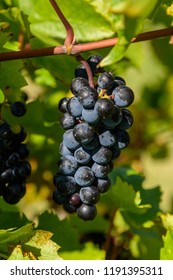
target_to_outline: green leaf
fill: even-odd
[[[68,218],[61,220],[55,214],[46,212],[39,217],[39,222],[38,229],[47,230],[48,230],[53,233],[52,240],[61,246],[61,252],[62,250],[69,251],[82,248],[79,242],[79,236],[77,230],[71,224]]]
[[[14,92],[14,90],[19,91],[19,89],[27,84],[24,78],[22,77],[21,70],[23,66],[22,62],[20,61],[7,61],[5,62],[0,62],[0,82],[1,80],[0,86],[2,90],[4,90],[8,88],[8,94],[14,94],[10,92],[13,90]],[[20,93],[21,92],[17,93],[20,94]],[[10,76],[10,80],[9,78]]]
[[[151,206],[149,204],[141,205],[140,202],[141,202],[140,193],[138,192],[136,193],[132,185],[130,185],[126,182],[123,181],[118,177],[115,184],[113,185],[112,186],[110,192],[110,199],[114,205],[114,207],[119,208],[126,211],[130,211],[129,212],[141,214],[146,212]]]
[[[68,252],[62,252],[61,255],[65,260],[104,260],[105,258],[105,251],[103,250],[101,250],[96,246],[90,242],[87,242],[82,250],[76,250]]]
[[[27,242],[24,245],[24,251],[28,251],[27,250],[32,252],[38,260],[57,260],[61,259],[58,254],[57,252],[59,249],[61,247],[51,240],[51,238],[53,234],[50,232],[49,231],[37,230],[35,235]]]
[[[163,260],[173,260],[173,226],[170,226],[166,233],[163,237],[163,239],[164,245],[162,249],[161,247],[160,254],[160,259]]]
[[[13,250],[14,247],[20,243],[22,243],[21,244],[26,242],[34,235],[35,235],[34,227],[32,223],[30,223],[18,229],[13,229],[15,228],[4,230],[0,230],[0,256],[5,257],[7,257],[9,254],[11,250]]]
[[[95,41],[104,37],[107,38],[113,35],[109,22],[102,16],[98,13],[96,13],[93,7],[84,1],[79,1],[73,0],[69,2],[68,0],[65,0],[58,3],[62,11],[70,23],[73,27],[75,31],[75,37],[77,41],[90,41],[94,40]],[[29,20],[31,23],[31,33],[41,40],[49,44],[57,44],[59,39],[65,39],[66,33],[64,27],[60,21],[52,6],[49,1],[43,3],[42,0],[38,0],[35,3],[35,0],[31,0],[28,2],[20,0],[19,5],[22,10],[25,14],[29,15]],[[77,16],[75,15],[77,11]]]

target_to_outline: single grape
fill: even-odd
[[[19,179],[24,179],[24,180],[30,176],[31,174],[31,166],[29,162],[25,160],[26,161],[22,161],[17,165],[18,166],[14,168],[14,172],[15,176]]]
[[[122,118],[122,111],[118,106],[114,105],[114,113],[110,116],[112,117],[107,118],[103,118],[102,120],[102,124],[103,123],[105,128],[109,129],[113,129],[121,122]]]
[[[70,98],[67,104],[67,109],[69,114],[76,118],[76,117],[80,117],[81,116],[83,107],[82,106],[77,97],[74,97]]]
[[[122,119],[120,123],[118,124],[117,128],[122,130],[126,130],[130,128],[133,124],[133,116],[131,112],[127,109],[122,109]]]
[[[100,118],[97,110],[95,109],[83,109],[82,112],[82,116],[83,120],[90,124],[91,125],[97,125],[99,122]]]
[[[102,165],[103,163],[103,165],[107,163],[111,160],[112,156],[112,154],[111,150],[105,147],[102,146],[97,148],[92,152],[92,160],[97,163]]]
[[[70,98],[65,97],[63,98],[59,101],[58,107],[59,111],[63,112],[63,113],[67,112],[67,103]]]
[[[82,88],[82,89],[78,95],[78,99],[80,103],[83,107],[84,108],[86,109],[93,108],[95,104],[98,99],[98,93],[96,89],[89,86],[86,86]]]
[[[102,178],[106,177],[109,172],[110,172],[110,168],[109,164],[102,165],[95,163],[92,165],[91,171],[92,170],[95,176],[96,177],[98,178]]]
[[[112,95],[113,95],[115,104],[120,107],[127,107],[131,105],[133,103],[134,99],[134,93],[131,88],[130,88],[125,85],[122,85],[117,87],[113,90]]]
[[[23,116],[26,112],[26,107],[25,103],[24,103],[20,101],[16,101],[16,102],[10,104],[10,108],[11,112],[14,116],[19,117]]]
[[[100,117],[105,118],[111,117],[112,115],[115,111],[114,103],[111,100],[107,98],[102,98],[98,100],[95,105],[95,109],[97,110]]]
[[[63,143],[68,149],[72,150],[76,150],[80,145],[78,141],[74,138],[73,129],[70,129],[66,131],[63,136]]]
[[[5,188],[3,192],[3,198],[7,203],[11,204],[15,204],[25,195],[26,191],[26,187],[24,183],[21,183],[15,182],[10,184],[6,187]]]
[[[87,187],[83,187],[81,188],[79,193],[81,201],[86,204],[94,204],[98,202],[100,198],[100,194],[98,189],[94,186],[89,186]]]
[[[16,143],[22,143],[25,139],[26,141],[27,134],[23,126],[19,126],[19,130],[16,134],[15,131],[12,136],[12,140],[15,144],[16,146]]]
[[[67,201],[65,201],[63,205],[64,210],[69,213],[71,214],[75,212],[76,212],[77,207],[71,204]]]
[[[0,183],[7,184],[5,183],[10,183],[16,181],[16,177],[13,170],[14,169],[8,168],[7,169],[3,171],[0,175]]]
[[[53,201],[57,204],[62,204],[66,201],[66,197],[61,194],[63,193],[59,193],[61,192],[57,189],[55,189],[52,195],[52,197]]]
[[[77,184],[80,186],[87,186],[91,184],[94,180],[94,175],[91,169],[87,166],[82,166],[78,168],[74,176],[75,179]]]
[[[57,187],[57,188],[61,194],[65,196],[66,195],[70,195],[76,191],[77,187],[76,181],[75,180],[73,176],[68,176],[58,173],[54,176],[53,180],[54,186]]]
[[[76,171],[78,167],[78,164],[76,160],[73,156],[69,155],[66,156],[61,158],[59,162],[58,163],[59,168],[59,172],[65,175],[73,175]]]
[[[68,149],[62,141],[60,144],[59,151],[60,155],[65,156],[69,155],[73,155],[73,152]]]
[[[94,75],[98,73],[103,71],[103,69],[99,67],[98,66],[102,59],[103,58],[99,55],[98,54],[94,55],[90,55],[92,56],[88,57],[87,62],[88,62],[93,74]]]
[[[91,151],[98,147],[100,144],[98,135],[95,133],[93,138],[90,142],[86,144],[82,144],[83,148],[87,149],[87,150]]]
[[[77,209],[77,216],[83,220],[87,221],[88,220],[93,220],[95,218],[97,214],[97,210],[95,205],[88,205],[84,203]]]
[[[89,82],[85,79],[81,77],[76,77],[78,78],[73,79],[70,87],[72,93],[76,96],[78,96],[78,95],[85,86],[89,86]]]
[[[80,196],[78,192],[77,192],[75,193],[74,193],[71,195],[70,196],[68,199],[68,202],[72,205],[77,207],[81,205],[82,202],[81,201]]]
[[[83,165],[87,164],[91,159],[91,152],[88,150],[82,147],[78,148],[74,153],[74,156],[78,163],[82,164]]]
[[[103,89],[106,89],[111,88],[114,82],[114,79],[111,73],[105,72],[101,74],[100,74],[97,81],[98,81],[98,86]]]
[[[111,182],[110,178],[106,176],[107,177],[101,178],[103,179],[99,178],[97,180],[96,187],[97,187],[100,193],[104,193],[108,191],[109,190],[111,186]]]
[[[63,129],[66,130],[73,128],[76,124],[76,120],[73,116],[68,113],[64,113],[60,120],[60,123]]]
[[[130,141],[130,137],[127,131],[118,129],[115,130],[117,142],[119,149],[123,149],[127,147],[129,145]]]
[[[29,152],[29,148],[27,144],[21,143],[17,148],[16,152],[18,153],[20,160],[22,160],[26,159],[29,155],[30,151]]]
[[[99,134],[99,141],[101,145],[105,147],[109,147],[113,146],[116,142],[116,138],[114,133],[113,132],[113,131],[106,129],[105,129],[100,133]]]
[[[9,124],[5,122],[4,122],[0,124],[0,138],[4,140],[11,140],[12,136],[12,132]]]
[[[75,68],[75,77],[78,78],[76,77],[81,77],[87,80],[88,80],[88,77],[87,72],[84,65],[82,64],[78,66]]]
[[[19,160],[20,160],[19,155],[18,153],[14,152],[8,157],[8,158],[6,162],[6,165],[9,167],[13,166],[17,164],[18,164]]]
[[[86,144],[90,142],[93,138],[95,133],[95,129],[91,126],[88,124],[84,122],[83,122],[79,124],[74,127],[73,133],[74,137],[76,140],[77,141],[81,144]]]

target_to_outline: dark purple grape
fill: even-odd
[[[79,93],[80,95],[81,89],[82,91],[85,86],[89,86],[89,84],[87,80],[81,77],[76,77],[78,78],[73,79],[70,87],[72,93],[76,96],[78,96]]]
[[[91,159],[91,152],[88,150],[82,147],[78,148],[74,153],[74,156],[78,163],[84,165],[88,163]]]
[[[95,129],[91,126],[88,124],[84,122],[83,122],[79,124],[74,127],[73,133],[74,137],[76,140],[77,141],[81,144],[86,144],[90,142],[93,138],[95,133]]]
[[[113,95],[115,104],[120,107],[127,107],[131,105],[133,103],[134,99],[134,93],[131,88],[130,88],[125,85],[122,85],[117,87],[113,90],[112,95]]]
[[[100,119],[98,111],[95,109],[83,109],[82,112],[82,116],[83,120],[91,125],[95,125],[94,126],[98,124]]]
[[[99,141],[101,145],[105,147],[109,147],[113,146],[116,142],[116,138],[115,133],[111,130],[106,129],[102,131],[99,135]]]
[[[76,119],[68,113],[64,113],[60,120],[60,123],[63,129],[66,130],[73,128],[76,124]]]
[[[59,162],[58,163],[59,168],[59,172],[65,175],[73,175],[76,171],[78,167],[78,164],[76,160],[73,156],[69,155],[66,156],[61,158]]]
[[[80,103],[83,107],[84,108],[86,109],[93,108],[95,104],[98,99],[98,93],[96,89],[89,86],[86,86],[82,88],[82,89],[78,95],[78,99]]]
[[[82,187],[86,186],[91,185],[94,180],[94,175],[92,170],[87,166],[82,166],[78,168],[74,176],[76,183],[80,186],[84,186]]]
[[[75,192],[77,193],[73,193],[72,196],[71,194],[68,200],[68,202],[72,205],[77,207],[81,205],[82,202],[81,201],[80,196],[78,192]]]
[[[11,103],[10,108],[11,112],[14,116],[19,117],[23,116],[26,112],[26,107],[25,103],[24,103],[20,101],[15,101],[17,102]]]
[[[87,221],[88,220],[92,220],[96,217],[97,213],[97,210],[95,205],[88,205],[83,203],[77,210],[77,216],[83,220]]]
[[[93,74],[94,75],[98,73],[103,71],[103,69],[99,67],[99,63],[101,62],[102,58],[100,55],[96,54],[97,55],[90,55],[92,56],[88,57],[87,62],[88,62]]]
[[[4,122],[0,124],[0,138],[4,140],[11,140],[12,136],[12,134],[13,134],[11,130],[10,125],[5,122]]]
[[[65,195],[69,195],[75,192],[77,188],[77,185],[75,180],[73,176],[69,176],[63,175],[59,173],[58,173],[54,176],[53,180],[54,186],[57,187],[57,188],[61,194],[65,196]]]
[[[67,109],[69,114],[76,118],[76,117],[80,117],[81,116],[83,107],[82,106],[77,97],[74,97],[70,98],[67,104]]]
[[[78,66],[75,68],[75,77],[78,78],[76,77],[81,77],[87,80],[88,80],[88,77],[87,72],[84,65],[82,64]]]
[[[15,152],[13,152],[8,158],[6,162],[6,165],[10,167],[18,164],[18,163],[20,159],[19,154]]]
[[[79,193],[81,201],[86,204],[94,204],[98,202],[100,198],[100,194],[98,189],[94,186],[89,186],[87,187],[83,187],[81,188]]]
[[[60,193],[58,189],[55,189],[52,195],[52,197],[53,201],[57,204],[62,204],[66,201],[66,197],[61,194],[63,193]]]
[[[72,151],[71,151],[67,148],[63,142],[61,143],[60,144],[59,151],[60,155],[65,156],[69,155],[73,155]]]
[[[75,138],[73,133],[73,129],[70,129],[66,131],[63,136],[63,143],[68,149],[72,150],[76,150],[80,145],[80,144]]]
[[[20,183],[16,182],[15,184],[15,182],[10,184],[6,187],[5,188],[3,192],[3,198],[7,203],[11,204],[15,204],[25,195],[26,191],[26,187],[24,183]]]
[[[2,184],[10,183],[16,181],[16,177],[13,170],[10,168],[9,168],[5,170],[0,174],[0,182],[4,183]]]
[[[16,168],[15,166],[14,173],[18,180],[19,179],[24,180],[30,176],[31,174],[31,166],[29,162],[27,161],[21,161],[18,165]]]
[[[130,137],[127,131],[123,130],[116,129],[118,130],[115,131],[116,137],[116,138],[118,146],[119,149],[123,149],[125,148],[129,145],[130,141]]]
[[[127,109],[122,109],[122,119],[120,123],[118,124],[117,128],[122,130],[126,130],[130,128],[133,124],[133,116],[131,112]]]
[[[102,89],[107,89],[112,87],[114,83],[114,79],[111,73],[105,72],[101,74],[100,74],[98,78],[98,86]]]
[[[114,103],[109,99],[107,98],[102,98],[98,100],[95,105],[95,108],[98,112],[100,117],[105,118],[111,117],[112,115],[115,111]]]
[[[96,186],[98,189],[100,193],[104,193],[108,191],[110,189],[111,185],[111,181],[109,177],[103,177],[105,178],[100,179],[102,178],[98,178],[97,181]]]
[[[22,160],[26,159],[29,155],[29,152],[30,154],[29,148],[27,144],[20,144],[18,147],[16,152],[18,153],[20,160]]]
[[[95,163],[92,165],[91,171],[92,170],[95,176],[95,177],[99,178],[103,178],[107,176],[110,171],[110,167],[109,164],[102,165]]]
[[[107,163],[111,160],[112,156],[112,151],[109,149],[105,147],[102,146],[97,148],[92,152],[92,160],[97,163],[103,165]]]
[[[67,112],[67,103],[69,99],[70,98],[65,97],[63,98],[59,101],[58,107],[59,111],[63,112],[63,113]]]
[[[98,135],[95,133],[93,138],[90,142],[86,144],[82,144],[83,148],[84,148],[91,151],[98,147],[100,144]]]

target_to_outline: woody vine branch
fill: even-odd
[[[74,31],[72,27],[68,21],[63,14],[55,0],[49,0],[53,7],[55,11],[58,15],[64,26],[66,30],[66,37],[63,45],[44,48],[30,49],[26,49],[19,51],[13,51],[0,53],[0,61],[5,61],[30,58],[39,57],[58,55],[73,55],[77,56],[84,52],[95,50],[108,47],[113,47],[118,42],[118,38],[113,38],[92,42],[80,43],[76,44],[74,38]],[[142,33],[131,39],[131,43],[142,42],[142,41],[151,40],[164,37],[173,35],[173,27],[169,27],[167,28],[161,29]]]

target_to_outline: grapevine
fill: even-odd
[[[81,1],[72,0],[73,6],[66,0],[61,2],[54,0],[45,1],[43,5],[41,0],[35,4],[33,0],[27,2],[2,0],[0,6],[0,168],[0,226],[3,230],[0,234],[0,259],[43,259],[76,258],[81,259],[87,257],[93,259],[172,259],[171,251],[173,247],[172,234],[172,215],[162,211],[162,199],[161,192],[165,195],[170,182],[158,182],[161,186],[147,187],[148,182],[142,174],[152,174],[156,160],[148,172],[145,156],[162,159],[167,158],[172,135],[172,99],[170,95],[172,88],[172,57],[173,29],[171,21],[172,7],[169,1],[151,1],[150,6],[146,0],[141,4],[137,1],[126,0],[122,6],[109,1]],[[158,180],[163,179],[167,172],[158,171]],[[171,189],[169,191],[166,208],[171,196]],[[43,245],[38,244],[38,240],[43,241]],[[72,238],[66,238],[67,233]],[[168,253],[167,247],[171,248]]]

